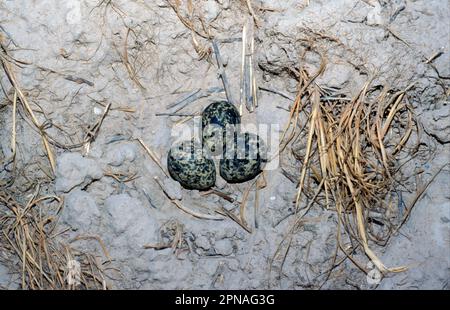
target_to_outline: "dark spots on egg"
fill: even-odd
[[[202,127],[204,128],[210,124],[215,124],[224,127],[230,124],[234,124],[235,125],[240,124],[241,121],[240,116],[238,111],[234,105],[226,101],[220,101],[212,103],[205,108],[202,114]]]
[[[257,176],[261,171],[266,158],[264,144],[256,134],[248,133],[241,133],[239,127],[241,120],[237,109],[231,104],[225,101],[211,103],[202,113],[202,145],[195,145],[193,141],[185,141],[174,146],[169,151],[167,164],[170,175],[184,187],[190,189],[206,190],[215,185],[216,172],[213,160],[205,156],[222,155],[219,164],[220,176],[229,183],[238,183],[248,181]]]
[[[239,125],[241,121],[239,113],[235,106],[226,101],[218,101],[220,102],[215,102],[207,106],[202,113],[202,120],[203,142],[207,150],[213,153],[214,155],[222,149],[221,144],[223,145],[223,138],[225,134],[225,130],[227,127]]]
[[[179,182],[184,187],[188,189],[207,190],[215,184],[216,176],[214,162],[210,159],[206,157],[201,147],[194,147],[194,141],[184,141],[171,148],[169,152],[167,164],[169,172],[172,178]]]
[[[224,154],[224,158],[220,160],[219,168],[220,170],[220,174],[224,180],[230,183],[238,183],[248,181],[254,178],[261,172],[263,164],[262,163],[262,157],[264,157],[263,150],[259,148],[259,136],[250,133],[238,134],[234,135],[233,143],[227,147],[229,152]],[[246,152],[239,152],[244,148]],[[256,146],[256,148],[250,147],[251,145]]]

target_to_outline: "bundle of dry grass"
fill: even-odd
[[[106,289],[107,285],[103,271],[103,266],[97,257],[77,250],[72,246],[61,241],[59,237],[60,233],[54,232],[57,225],[57,214],[62,205],[61,198],[54,196],[44,196],[38,197],[39,188],[35,193],[26,203],[22,204],[16,200],[11,192],[0,189],[0,225],[1,229],[0,242],[3,250],[8,251],[12,259],[7,262],[11,269],[21,275],[21,289]],[[56,201],[56,213],[49,215],[48,208],[42,207]]]
[[[210,31],[210,28],[207,24],[201,10],[194,4],[192,0],[187,0],[183,6],[181,0],[166,0],[166,1],[176,14],[178,18],[186,28],[190,29],[192,38],[192,43],[195,50],[199,58],[199,60],[206,59],[210,61],[210,57],[212,52],[212,49],[199,42],[198,37],[205,39],[212,39],[213,37]]]
[[[353,257],[359,247],[382,273],[404,271],[405,267],[387,268],[372,249],[369,243],[385,245],[391,236],[398,231],[409,215],[412,208],[431,181],[417,191],[416,196],[407,207],[398,188],[405,179],[401,171],[401,166],[413,158],[419,146],[419,128],[412,109],[407,99],[407,92],[413,85],[397,92],[388,87],[372,87],[373,78],[367,82],[356,96],[350,99],[318,85],[313,81],[325,70],[326,61],[322,55],[322,64],[315,74],[311,75],[304,69],[292,69],[299,81],[298,93],[290,110],[290,118],[282,137],[281,151],[290,151],[293,156],[302,163],[295,202],[295,220],[287,236],[281,243],[274,257],[278,258],[282,248],[286,249],[284,253],[285,258],[295,232],[304,222],[306,213],[316,204],[336,211],[338,220],[337,235],[338,248],[344,253],[344,260],[348,258],[367,274],[366,266]],[[336,266],[336,252],[332,268]],[[405,208],[401,213],[399,208]]]
[[[1,84],[7,100],[5,106],[11,106],[12,113],[10,146],[12,156],[1,161],[3,172],[2,177],[6,177],[8,181],[0,180],[0,248],[3,256],[7,257],[2,263],[9,266],[11,272],[20,274],[21,289],[86,289],[90,288],[103,289],[108,287],[104,275],[104,265],[96,256],[77,250],[71,245],[62,241],[61,235],[64,231],[58,232],[57,224],[58,214],[63,204],[62,200],[56,196],[41,196],[39,182],[35,181],[33,175],[26,175],[16,166],[26,166],[26,163],[18,163],[16,152],[18,143],[30,143],[26,141],[18,141],[16,134],[16,127],[18,120],[22,119],[28,123],[41,137],[50,168],[53,173],[47,173],[47,179],[41,182],[48,183],[52,180],[56,167],[55,157],[51,144],[59,145],[47,134],[45,122],[40,122],[32,105],[28,100],[25,93],[21,88],[15,73],[16,69],[28,64],[12,57],[4,43],[4,37],[0,33],[0,62],[11,87],[10,91],[6,90],[6,86]],[[87,137],[85,143],[91,143],[95,136],[101,123],[92,128],[92,136]],[[110,261],[105,248],[100,241],[106,258]],[[25,184],[17,179],[24,176]],[[12,169],[4,169],[11,164]],[[13,94],[11,99],[8,94]]]

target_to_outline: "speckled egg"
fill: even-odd
[[[265,150],[262,141],[258,135],[250,133],[234,133],[232,138],[226,140],[224,151],[223,159],[220,160],[220,166],[219,164],[220,174],[223,179],[230,183],[238,183],[247,181],[252,179],[258,175],[261,172],[265,158]],[[231,145],[228,141],[232,141]]]
[[[205,156],[200,143],[196,144],[192,141],[184,141],[174,145],[169,152],[167,162],[168,170],[172,178],[179,182],[184,187],[188,189],[204,190],[208,189],[214,185],[216,180],[216,174],[214,162]]]
[[[226,101],[218,101],[220,102],[215,102],[207,106],[202,113],[202,133],[204,146],[214,155],[221,154],[222,151],[224,132],[227,126],[235,126],[241,123],[241,119],[238,111],[234,105]]]

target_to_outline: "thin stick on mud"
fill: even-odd
[[[167,198],[178,208],[188,214],[200,219],[213,220],[223,220],[223,218],[208,214],[201,213],[190,209],[182,205],[180,201],[170,196],[164,186],[160,180],[156,175],[154,178],[155,181],[159,186]]]
[[[250,62],[249,64],[250,68],[250,72],[252,89],[253,109],[257,108],[258,106],[258,89],[257,85],[256,76],[254,73],[254,61],[253,61],[255,50],[255,45],[254,32],[253,32],[251,37],[250,50]]]
[[[161,164],[158,158],[154,152],[149,149],[140,137],[137,140],[147,153],[154,162],[160,169],[165,175],[167,177],[169,177],[168,173],[165,170]]]
[[[249,233],[252,233],[252,231],[250,227],[249,228],[246,222],[242,222],[240,218],[239,218],[230,211],[225,208],[222,206],[220,210],[214,210],[218,213],[222,215],[228,216],[229,218],[235,222],[245,230]]]
[[[198,100],[198,99],[210,96],[211,94],[223,92],[224,90],[223,88],[219,87],[211,87],[211,88],[203,90],[199,88],[195,90],[172,103],[167,106],[167,110],[175,107],[177,108],[172,111],[174,112],[178,112],[183,109],[190,104]]]
[[[138,78],[136,72],[135,68],[130,64],[128,54],[128,39],[129,35],[132,30],[131,28],[127,28],[127,30],[124,43],[123,52],[123,62],[132,81],[139,87],[144,90],[146,89],[141,83]]]
[[[232,95],[227,77],[225,71],[222,58],[221,57],[219,47],[217,42],[214,38],[212,41],[213,48],[217,63],[218,67],[218,73],[223,83],[223,84],[227,99],[230,103],[234,105],[235,101],[233,100]]]
[[[242,117],[243,111],[243,107],[245,103],[246,106],[245,85],[245,71],[246,65],[245,67],[246,60],[246,56],[247,34],[247,23],[244,23],[244,24],[242,32],[242,49],[241,61],[240,82],[240,98],[239,113]]]
[[[259,24],[259,20],[258,20],[256,15],[253,9],[251,2],[251,0],[246,0],[246,4],[249,12],[252,17],[254,22],[257,27],[261,26]]]
[[[16,155],[16,125],[17,105],[17,91],[14,91],[13,103],[12,120],[12,128],[11,133],[12,131],[11,138],[11,147],[12,153],[11,157],[13,161],[14,160]]]
[[[266,87],[262,86],[259,86],[258,89],[261,90],[275,94],[276,94],[291,101],[293,101],[296,99],[291,96],[281,91]]]
[[[263,171],[257,178],[256,182],[255,191],[255,196],[254,215],[254,221],[255,229],[259,229],[259,207],[260,209],[259,203],[260,205],[259,196],[259,190],[264,188],[267,186],[267,182],[265,176],[265,172]]]
[[[175,107],[183,103],[188,100],[192,97],[199,93],[201,90],[201,88],[198,88],[186,95],[172,103],[166,106],[166,109],[170,109]]]
[[[94,142],[97,137],[104,120],[110,110],[111,106],[110,102],[105,108],[103,113],[96,123],[88,128],[87,131],[86,136],[85,134],[83,145],[84,143],[84,154],[88,154],[89,153],[91,144]]]
[[[229,202],[233,203],[235,200],[235,199],[231,197],[227,194],[223,192],[216,188],[214,188],[210,190],[200,194],[202,196],[213,194],[214,194],[228,201]]]
[[[256,183],[257,179],[255,180],[249,184],[242,197],[242,200],[240,204],[239,213],[239,218],[241,223],[245,224],[245,226],[248,226],[247,222],[245,219],[245,210],[247,203],[248,197],[250,193],[251,190]]]

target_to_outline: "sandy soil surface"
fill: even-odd
[[[26,196],[34,190],[28,186],[30,179],[40,184],[43,192],[64,197],[64,206],[60,212],[60,226],[70,228],[60,236],[69,240],[81,236],[97,236],[106,247],[110,258],[107,282],[113,288],[162,289],[265,289],[269,287],[287,289],[331,288],[348,289],[448,289],[450,274],[450,175],[448,166],[440,172],[416,204],[407,222],[386,246],[372,246],[387,266],[407,265],[409,270],[387,276],[375,285],[349,260],[345,260],[328,275],[336,248],[336,216],[334,211],[314,207],[309,214],[311,218],[294,236],[282,268],[271,260],[288,230],[300,164],[281,160],[280,166],[294,177],[293,183],[280,168],[265,171],[267,186],[259,190],[257,200],[252,189],[247,202],[247,221],[252,229],[251,234],[229,218],[218,220],[198,219],[180,210],[167,197],[153,177],[158,176],[171,195],[191,210],[219,217],[213,210],[222,206],[230,210],[237,205],[217,196],[181,188],[178,183],[166,177],[137,140],[141,140],[164,163],[183,117],[154,114],[172,111],[168,105],[196,91],[222,87],[210,42],[200,35],[206,33],[199,22],[195,23],[198,31],[194,44],[191,31],[183,24],[167,1],[29,0],[5,1],[0,2],[0,24],[4,42],[14,57],[28,63],[13,70],[41,122],[46,121],[48,131],[55,139],[56,177],[49,181],[50,168],[39,134],[26,121],[17,121],[18,148],[15,187]],[[385,0],[290,1],[259,0],[251,2],[258,26],[255,30],[255,72],[259,87],[280,91],[284,96],[263,90],[259,91],[259,105],[254,113],[244,112],[243,123],[279,124],[281,130],[289,118],[289,108],[297,91],[295,76],[278,68],[296,67],[304,48],[304,38],[313,37],[327,58],[327,70],[315,81],[320,85],[351,96],[360,90],[372,72],[378,71],[376,85],[387,84],[396,89],[403,89],[413,82],[414,86],[408,93],[408,99],[424,129],[421,137],[423,154],[410,164],[411,172],[421,170],[421,175],[404,186],[405,201],[414,196],[407,189],[414,189],[434,175],[450,158],[450,111],[449,107],[450,49],[450,6],[447,0],[414,1],[410,0]],[[245,1],[193,0],[196,14],[203,16],[205,27],[218,40],[233,97],[239,99],[242,27],[250,15]],[[3,74],[0,110],[0,159],[9,157],[12,120],[11,86]],[[10,265],[0,263],[0,286],[6,288],[20,288],[20,277]],[[200,112],[208,103],[225,98],[224,92],[211,92],[178,112],[189,114]],[[219,180],[216,188],[240,202],[251,182],[231,185]],[[74,246],[97,253],[99,260],[106,261],[100,243],[92,239],[74,241]],[[101,119],[108,104],[110,108],[88,150],[82,145],[88,129]],[[319,58],[311,56],[301,62],[313,73],[319,67]],[[177,248],[149,248],[145,245],[169,244],[175,236],[181,237]],[[370,271],[374,268],[363,254],[354,253]],[[10,178],[10,170],[0,167],[0,177]],[[119,174],[136,177],[128,180]],[[255,200],[259,211],[254,212]]]

